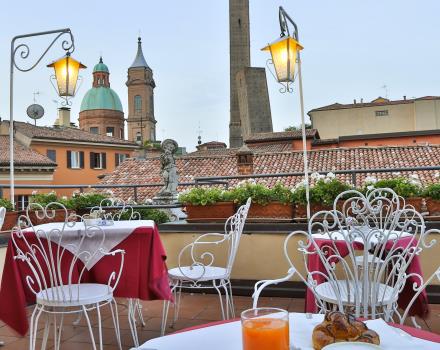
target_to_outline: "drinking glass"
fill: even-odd
[[[264,307],[262,308],[254,308],[243,311],[241,315],[242,329],[243,350],[289,350],[289,324],[288,311],[281,309]]]

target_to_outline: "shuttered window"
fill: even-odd
[[[106,153],[102,153],[90,152],[90,168],[93,169],[106,169]]]
[[[67,151],[67,168],[74,169],[83,169],[84,167],[84,152],[82,151]]]

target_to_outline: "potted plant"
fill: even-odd
[[[58,198],[56,192],[52,191],[48,193],[39,193],[35,190],[30,198],[29,211],[29,217],[33,225],[38,225],[51,222],[61,222],[66,220],[66,218],[74,211],[69,209],[67,202],[67,197]],[[53,203],[59,203],[63,205],[68,209],[66,215],[66,211],[60,206],[56,204],[50,204]],[[47,215],[44,215],[40,207],[47,209]]]
[[[263,184],[254,182],[254,180],[250,179],[241,182],[231,190],[231,196],[238,205],[241,205],[245,203],[250,196],[252,199],[252,203],[248,215],[248,221],[292,221],[294,213],[293,200],[293,195],[290,189],[278,182],[272,189]]]
[[[197,187],[184,191],[179,194],[178,199],[186,208],[186,212],[188,216],[187,220],[190,222],[193,221],[223,221],[234,214],[234,203],[230,197],[230,192],[217,188],[209,188]]]
[[[86,208],[98,207],[104,199],[108,198],[108,194],[100,193],[101,192],[96,192],[90,191],[92,192],[84,192],[86,193],[78,192],[74,192],[71,198],[70,198],[65,201],[66,207],[75,211],[77,215],[82,215],[90,213],[90,209]]]
[[[13,210],[14,209],[12,204],[9,200],[1,198],[0,199],[0,207],[5,207],[6,209],[6,214],[5,219],[1,228],[0,231],[8,231],[12,229],[17,223],[18,216],[18,212]]]
[[[170,217],[169,216],[165,211],[157,209],[150,209],[146,208],[144,209],[134,209],[134,212],[139,213],[141,221],[142,220],[153,220],[156,224],[157,225],[170,221]],[[121,220],[129,220],[131,215],[131,211],[127,211],[123,213],[122,213],[120,217]]]
[[[424,191],[423,194],[426,199],[426,205],[430,216],[440,216],[440,183],[435,183],[437,184],[432,184],[427,186]]]
[[[364,191],[370,190],[374,188],[389,188],[393,190],[397,195],[403,197],[405,200],[405,204],[413,206],[415,210],[421,213],[422,211],[422,187],[417,174],[413,174],[406,178],[402,177],[398,177],[390,179],[383,179],[377,180],[373,177],[367,177],[365,183]]]
[[[335,174],[330,172],[324,175],[314,172],[310,177],[313,182],[309,187],[310,215],[323,210],[329,210],[333,209],[334,202],[339,194],[345,191],[352,189],[352,186],[336,178]],[[306,187],[304,182],[299,182],[293,190],[293,200],[296,204],[296,217],[302,219],[307,217],[307,212]]]

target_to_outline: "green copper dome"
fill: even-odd
[[[109,73],[109,70],[107,66],[103,62],[102,57],[100,57],[100,59],[99,63],[94,66],[93,72],[104,72]]]
[[[102,87],[94,87],[89,90],[85,95],[83,99],[81,104],[80,111],[92,110],[101,109],[115,110],[123,112],[122,105],[120,100],[116,92],[110,88],[101,86]]]

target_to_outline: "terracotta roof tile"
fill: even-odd
[[[308,151],[310,171],[328,171],[343,170],[434,166],[439,165],[440,153],[440,145],[434,146],[367,147],[316,150]],[[195,177],[208,176],[238,176],[237,162],[234,149],[229,149],[228,152],[219,153],[213,151],[197,152],[177,158],[176,163],[180,177],[180,182],[192,182]],[[160,164],[158,157],[143,160],[129,159],[124,162],[111,174],[104,179],[103,184],[128,184],[161,183]],[[256,152],[254,156],[254,174],[276,174],[290,172],[303,172],[303,166],[302,151],[286,152]],[[258,180],[266,182],[270,187],[279,180],[288,186],[293,186],[303,178],[300,177],[275,177]],[[153,198],[160,188],[160,184],[156,187],[138,189],[139,199]],[[435,177],[435,171],[416,171],[423,183],[430,183],[438,181]],[[373,175],[379,178],[389,178],[395,176],[391,173],[382,173]],[[356,174],[358,184],[362,182],[369,173]],[[351,181],[351,174],[338,175],[343,181]],[[115,191],[117,195],[127,198],[130,194],[126,191]],[[232,185],[240,181],[236,179],[229,182]],[[179,186],[178,191],[182,190],[185,186]]]
[[[259,133],[252,135],[245,140],[245,143],[251,143],[265,141],[274,141],[285,140],[302,139],[302,130],[293,130],[295,131],[273,132]],[[317,129],[306,129],[306,138],[312,137],[312,138],[316,137],[319,138],[319,134]]]
[[[55,163],[45,156],[22,145],[18,141],[14,140],[14,166],[35,166],[42,167],[40,166],[55,167],[57,163]],[[5,166],[9,167],[9,159],[10,161],[9,153],[10,149],[9,144],[9,136],[5,136],[1,135],[0,138],[0,166]]]

